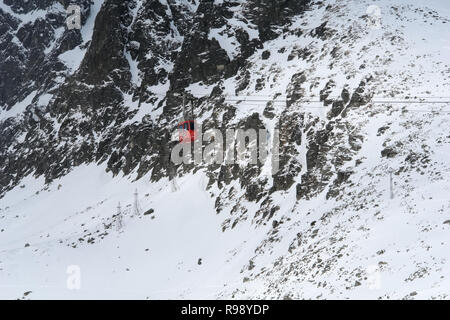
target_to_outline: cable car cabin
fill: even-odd
[[[195,121],[193,120],[188,120],[178,124],[177,129],[181,129],[186,131],[179,131],[179,142],[187,142],[185,143],[193,142],[196,138],[196,132]]]

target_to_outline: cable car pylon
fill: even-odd
[[[133,215],[134,216],[139,216],[142,211],[139,202],[138,194],[138,190],[136,188],[134,195]]]
[[[117,231],[121,231],[123,227],[123,222],[122,211],[120,202],[119,201],[117,208]]]

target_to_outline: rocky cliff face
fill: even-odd
[[[369,1],[247,0],[226,1],[216,0],[122,0],[34,1],[0,0],[0,199],[29,176],[44,177],[47,184],[86,164],[104,165],[113,175],[126,175],[138,180],[147,175],[154,184],[167,178],[171,181],[202,171],[208,178],[206,187],[222,220],[222,231],[231,230],[244,221],[273,227],[255,251],[255,256],[243,270],[247,280],[273,279],[265,294],[280,297],[279,286],[284,283],[292,284],[287,275],[294,273],[305,281],[315,267],[335,268],[348,248],[344,236],[363,211],[381,220],[382,194],[377,184],[390,168],[407,191],[416,171],[434,180],[434,173],[447,165],[431,149],[450,142],[440,126],[435,131],[437,116],[445,123],[444,103],[428,102],[446,95],[450,84],[448,60],[441,50],[447,44],[431,35],[448,30],[450,23],[445,11],[408,2],[395,5],[382,1],[382,24],[377,28],[366,11]],[[172,131],[183,115],[182,94],[192,105],[193,117],[206,128],[254,128],[280,131],[280,169],[275,175],[267,174],[262,165],[173,165],[170,161]],[[278,243],[286,243],[290,253],[284,257],[290,263],[274,262],[273,267],[252,272],[254,262]],[[65,22],[69,3],[81,7],[81,30],[69,30]],[[347,212],[349,224],[342,228],[331,217]],[[420,130],[433,130],[433,139],[425,146]],[[360,273],[356,267],[341,274],[350,278]],[[326,283],[314,280],[315,288],[325,288]],[[296,211],[303,219],[295,220],[289,216]],[[308,221],[301,233],[295,232],[304,221]],[[232,293],[238,296],[247,292],[239,289]],[[329,232],[320,244],[321,232]],[[318,200],[326,204],[320,210]],[[425,26],[418,32],[417,23]]]
[[[185,1],[130,1],[80,2],[83,26],[81,30],[67,30],[65,23],[65,2],[49,1],[37,5],[4,3],[2,13],[5,27],[2,72],[2,104],[5,111],[26,107],[22,115],[3,119],[1,148],[2,178],[2,194],[18,184],[22,178],[31,173],[37,176],[44,175],[48,182],[69,172],[72,168],[84,163],[105,162],[114,174],[121,172],[128,174],[136,169],[140,176],[153,170],[153,179],[157,180],[169,174],[169,136],[182,113],[181,98],[175,98],[173,93],[181,93],[192,84],[200,83],[213,88],[210,94],[192,93],[195,117],[202,117],[210,109],[214,116],[210,124],[205,120],[204,127],[225,127],[233,121],[236,107],[215,102],[225,95],[223,83],[232,77],[240,82],[235,94],[249,87],[248,58],[264,47],[264,43],[280,36],[291,23],[292,18],[301,14],[308,6],[308,1],[249,1],[245,2]],[[240,121],[256,128],[262,124],[256,113]],[[288,188],[292,182],[279,181],[285,186],[274,186],[275,190]],[[227,179],[241,178],[252,173],[241,172]],[[227,113],[228,121],[218,117],[224,109]],[[254,185],[247,192],[257,192]]]

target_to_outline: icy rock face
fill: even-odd
[[[5,0],[0,10],[2,43],[1,52],[2,59],[0,66],[0,77],[2,85],[0,89],[0,96],[2,108],[9,109],[16,103],[21,101],[35,89],[44,92],[53,88],[58,76],[63,75],[66,68],[58,59],[58,55],[72,49],[81,43],[81,37],[80,32],[65,30],[65,3],[60,1],[11,1]],[[73,1],[84,8],[82,13],[85,18],[90,14],[89,1]]]
[[[82,43],[80,31],[66,30],[65,24],[66,11],[64,6],[69,4],[61,1],[5,1],[1,3],[0,11],[1,27],[1,38],[0,85],[0,107],[7,115],[2,114],[0,125],[2,134],[0,139],[1,145],[2,173],[1,182],[3,191],[7,185],[20,181],[18,177],[36,170],[36,174],[43,174],[46,170],[42,166],[52,166],[52,164],[39,164],[39,149],[46,145],[44,135],[37,134],[36,129],[40,126],[45,127],[44,115],[46,112],[43,108],[52,92],[56,90],[68,73],[68,68],[59,60],[58,56],[73,49]],[[29,132],[29,138],[26,144],[34,150],[27,155],[19,156],[20,150],[5,151],[14,144],[15,138],[25,132]],[[82,20],[86,22],[86,17],[91,14],[89,1],[73,1],[82,7]],[[19,175],[13,179],[15,171]]]
[[[83,163],[107,161],[109,170],[115,173],[123,172],[127,174],[137,168],[140,176],[155,168],[154,180],[168,174],[169,147],[168,136],[181,111],[181,98],[173,98],[172,91],[179,92],[191,84],[201,81],[205,84],[216,86],[216,96],[220,95],[222,81],[245,71],[246,59],[262,47],[262,43],[282,33],[281,27],[289,23],[289,18],[304,11],[307,1],[289,1],[279,4],[275,1],[226,2],[202,1],[170,1],[166,2],[118,1],[106,0],[100,9],[91,14],[91,7],[100,6],[101,2],[80,2],[84,24],[81,30],[65,30],[65,3],[53,2],[10,4],[4,1],[2,16],[5,20],[2,26],[8,30],[2,43],[7,46],[3,52],[2,83],[2,103],[5,111],[33,94],[26,111],[20,116],[2,121],[2,161],[5,173],[2,177],[2,192],[18,183],[23,176],[32,172],[38,176],[43,174],[48,181],[65,174],[73,167]],[[78,55],[80,61],[64,63],[64,54]],[[27,13],[34,20],[25,24],[18,19]],[[95,18],[95,27],[88,31],[85,21]],[[232,42],[233,49],[222,47],[218,40]],[[52,97],[41,106],[42,95]],[[27,136],[20,142],[13,139],[22,134]],[[138,113],[148,113],[140,118],[133,117]],[[82,38],[90,32],[93,39]],[[10,149],[14,145],[14,153],[5,150]]]

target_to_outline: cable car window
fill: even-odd
[[[194,123],[195,122],[191,122],[190,125],[191,129],[190,127],[190,130],[195,130]]]
[[[188,123],[185,123],[184,125],[184,129],[187,130],[188,130]]]

